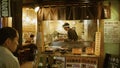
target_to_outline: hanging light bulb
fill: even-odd
[[[35,8],[35,12],[39,12],[38,11],[40,7],[38,6],[36,7]]]

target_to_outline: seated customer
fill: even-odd
[[[24,46],[23,47],[24,52],[25,56],[24,57],[28,58],[25,60],[30,61],[34,61],[37,51],[37,46],[35,44],[31,43],[29,44],[28,44]],[[21,56],[21,58],[22,58],[22,57]]]
[[[35,38],[34,40],[35,36],[34,34],[31,34],[29,38],[29,39],[26,40],[25,43],[35,43]]]
[[[16,51],[18,43],[19,38],[19,34],[18,34],[17,30],[11,27],[2,27],[4,28],[0,28],[0,68],[20,68],[20,65],[18,60],[17,57],[14,56],[13,53],[14,52]]]

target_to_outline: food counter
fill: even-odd
[[[42,53],[40,57],[39,68],[40,66],[44,68],[44,67],[51,68],[98,68],[98,57],[94,55],[89,55],[85,54],[77,55],[70,53],[64,53],[66,54],[60,53],[50,53],[52,54],[48,53]]]
[[[67,43],[63,42],[55,42],[51,44],[53,45],[45,48],[47,49],[43,52],[42,53],[40,57],[40,59],[38,67],[43,68],[47,67],[48,68],[98,68],[98,56],[95,56],[93,52],[94,50],[94,49],[89,51],[88,53],[87,49],[92,47],[88,46],[85,47],[83,43],[77,42],[76,43],[74,42],[75,43],[71,42]],[[88,45],[87,43],[86,45]],[[73,44],[75,45],[72,45]],[[64,46],[61,46],[62,45]]]

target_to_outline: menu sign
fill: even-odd
[[[104,22],[104,42],[107,43],[120,43],[120,21],[108,21]]]
[[[10,15],[10,0],[1,0],[0,4],[1,8],[0,6],[1,10],[0,8],[1,15],[0,13],[1,17],[11,16]]]

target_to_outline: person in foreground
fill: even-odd
[[[17,30],[13,29],[15,28],[9,27],[2,27],[4,28],[0,28],[0,68],[20,68],[20,65],[18,60],[17,57],[14,56],[13,53],[14,52],[16,51],[18,43],[19,36]]]

